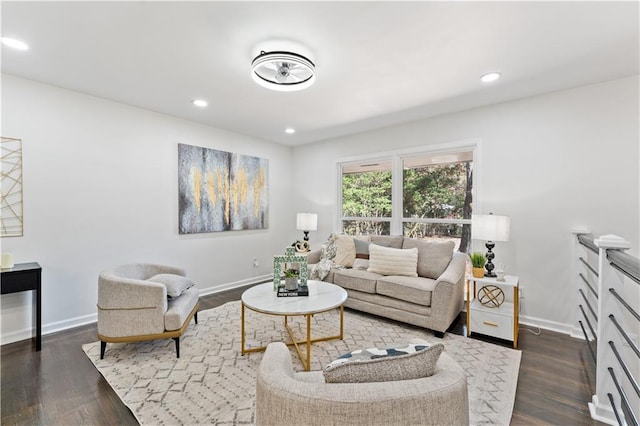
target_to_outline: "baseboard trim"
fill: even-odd
[[[610,406],[601,404],[597,395],[592,395],[592,402],[588,403],[590,414],[593,419],[609,425],[617,425],[618,423],[615,417],[615,414]]]
[[[97,321],[97,313],[87,315],[47,324],[42,324],[42,334],[43,336],[98,322]],[[266,274],[247,279],[206,288],[199,290],[200,296],[210,295],[220,292],[253,284],[261,283],[273,280],[273,274]],[[32,332],[31,328],[27,328],[4,333],[0,337],[0,345],[12,343],[32,338]]]
[[[258,276],[247,279],[211,287],[200,290],[200,296],[204,296],[245,286],[255,284],[271,281],[273,278],[273,274],[267,274]]]
[[[532,327],[535,327],[568,335],[572,337],[576,337],[573,332],[574,328],[572,325],[551,321],[529,316],[521,315],[519,318],[519,324]]]
[[[56,322],[42,325],[42,336],[82,326],[97,322],[97,313],[87,315]],[[30,327],[25,329],[17,330],[2,334],[1,339],[1,344],[3,345],[20,341],[32,338],[32,331]]]

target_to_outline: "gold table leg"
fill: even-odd
[[[470,280],[467,280],[466,296],[466,336],[469,337],[470,335],[470,287],[471,283]]]
[[[241,303],[241,355],[243,355],[246,353],[245,350],[245,307],[243,303]]]
[[[288,316],[285,315],[283,320],[284,326],[292,341],[284,344],[290,346],[294,346],[305,371],[310,371],[311,351],[311,344],[318,342],[338,339],[342,340],[344,332],[344,310],[342,304],[340,307],[340,335],[323,337],[311,339],[311,317],[315,314],[303,314],[306,318],[306,337],[302,340],[297,340],[294,335],[293,331],[288,324]],[[266,350],[266,346],[251,348],[245,348],[245,307],[242,303],[241,316],[241,351],[242,355],[254,352],[261,352]],[[306,343],[306,354],[303,354],[300,345]]]

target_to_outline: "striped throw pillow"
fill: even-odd
[[[380,246],[372,243],[369,247],[369,264],[368,271],[388,276],[391,275],[408,276],[417,277],[418,248],[406,249],[398,249]]]

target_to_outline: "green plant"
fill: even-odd
[[[486,256],[479,252],[475,252],[470,255],[471,262],[473,267],[476,268],[483,268],[486,262]]]
[[[284,276],[287,278],[291,278],[298,277],[299,273],[299,271],[295,269],[286,269],[284,272]]]

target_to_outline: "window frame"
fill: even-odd
[[[424,223],[431,224],[435,223],[456,224],[471,224],[471,219],[416,218],[405,218],[403,208],[403,158],[425,155],[430,156],[452,154],[467,151],[472,153],[473,169],[473,186],[472,190],[473,204],[473,211],[478,212],[482,211],[479,194],[482,180],[481,153],[481,139],[469,139],[456,142],[434,145],[429,145],[406,149],[341,158],[336,160],[337,191],[336,220],[334,227],[339,232],[343,232],[343,221],[356,220],[390,222],[390,235],[404,235],[404,223]],[[392,182],[391,201],[392,206],[391,217],[381,217],[377,218],[342,216],[343,197],[342,190],[342,181],[343,169],[345,165],[359,164],[377,161],[390,161],[391,161]]]

